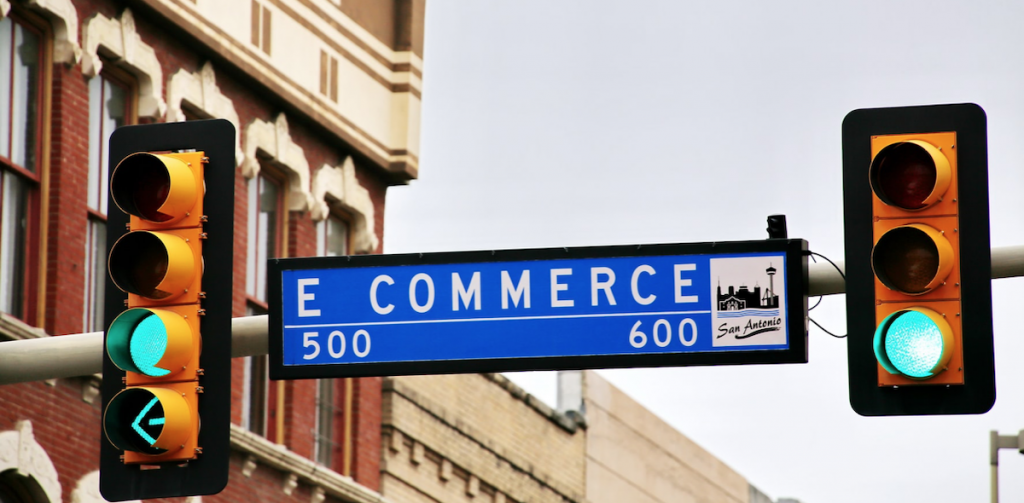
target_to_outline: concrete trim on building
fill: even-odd
[[[100,476],[99,469],[86,474],[80,478],[71,494],[71,503],[105,503],[108,501],[102,495],[100,491]],[[140,500],[130,500],[123,503],[140,503]]]
[[[182,105],[186,104],[210,118],[224,118],[233,124],[236,130],[235,141],[235,159],[236,165],[241,165],[245,157],[240,145],[241,129],[239,117],[232,100],[222,93],[216,82],[215,72],[212,63],[207,61],[198,72],[191,73],[181,69],[172,75],[168,81],[167,88],[168,104],[166,122],[178,122],[186,120]]]
[[[334,167],[324,164],[313,177],[313,197],[315,202],[312,208],[311,216],[314,222],[321,222],[329,217],[332,205],[336,205],[352,216],[351,246],[353,254],[373,253],[379,245],[379,239],[374,230],[375,214],[373,203],[369,191],[358,182],[353,158],[347,157],[341,166]]]
[[[82,50],[78,43],[78,17],[76,9],[70,0],[26,0],[25,5],[43,16],[51,23],[53,35],[53,63],[77,64],[82,56]],[[11,8],[11,0],[0,0],[0,18],[6,17],[9,13]]]
[[[32,429],[32,424],[29,420],[16,421],[15,430],[0,432],[0,473],[10,470],[15,470],[18,474],[31,479],[38,485],[50,502],[54,503],[62,501],[61,497],[62,493],[57,471],[45,450],[35,440]]]
[[[126,8],[119,19],[112,19],[97,13],[86,20],[83,24],[83,46],[82,73],[91,78],[99,74],[104,63],[100,58],[100,51],[113,57],[113,63],[135,76],[138,81],[138,116],[155,119],[163,117],[166,111],[166,104],[163,98],[163,73],[154,49],[142,41],[137,31],[133,14]]]
[[[314,207],[314,199],[309,190],[310,168],[302,148],[293,141],[290,135],[286,115],[281,111],[272,124],[257,118],[245,128],[245,159],[242,165],[242,175],[249,180],[260,173],[260,163],[257,156],[258,151],[286,172],[290,180],[286,206],[290,211],[308,211]]]

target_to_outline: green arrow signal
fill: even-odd
[[[153,406],[157,404],[159,399],[155,396],[140,412],[132,423],[131,426],[138,434],[152,446],[157,440],[143,430],[140,424],[143,419]],[[165,420],[164,416],[159,418],[154,418],[149,420],[148,424],[153,425],[164,424]]]

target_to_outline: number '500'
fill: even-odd
[[[342,358],[345,354],[347,345],[345,334],[340,331],[337,330],[330,332],[326,340],[326,347],[329,354],[332,358]],[[370,353],[371,343],[370,335],[366,330],[360,329],[355,332],[352,337],[351,347],[354,355],[360,358],[366,357]],[[320,344],[317,339],[320,334],[317,332],[305,332],[303,335],[303,347],[308,348],[312,347],[312,352],[303,355],[303,359],[308,360],[314,359],[320,354],[321,350]]]

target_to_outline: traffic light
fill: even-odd
[[[103,382],[103,439],[101,443],[101,494],[111,501],[211,494],[221,491],[227,483],[230,427],[232,268],[234,192],[234,127],[225,119],[122,127],[109,138],[109,205],[108,226],[108,285],[106,289]]]
[[[985,413],[995,402],[995,385],[991,306],[991,270],[988,207],[986,116],[981,108],[973,104],[854,110],[843,121],[844,194],[849,387],[851,405],[857,413],[868,416]]]

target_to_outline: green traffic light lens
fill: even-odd
[[[937,326],[926,316],[917,312],[907,312],[894,320],[888,328],[885,338],[885,351],[893,365],[904,374],[911,377],[922,378],[934,376],[933,370],[943,351],[943,343],[941,334]]]
[[[140,321],[133,330],[129,340],[129,348],[132,360],[142,373],[148,376],[159,377],[167,375],[171,371],[154,366],[159,362],[166,352],[168,340],[168,332],[163,322],[155,315],[151,314]]]
[[[134,308],[126,311],[120,315],[111,324],[106,338],[107,351],[114,364],[123,370],[139,373],[152,377],[161,377],[170,374],[170,370],[156,366],[165,355],[168,345],[168,331],[163,321],[152,311],[142,308]]]
[[[927,379],[941,372],[950,358],[952,341],[950,328],[939,325],[940,316],[935,313],[931,316],[918,307],[907,310],[898,311],[885,318],[876,331],[874,345],[877,358],[884,368],[894,374],[899,374],[916,379]]]

